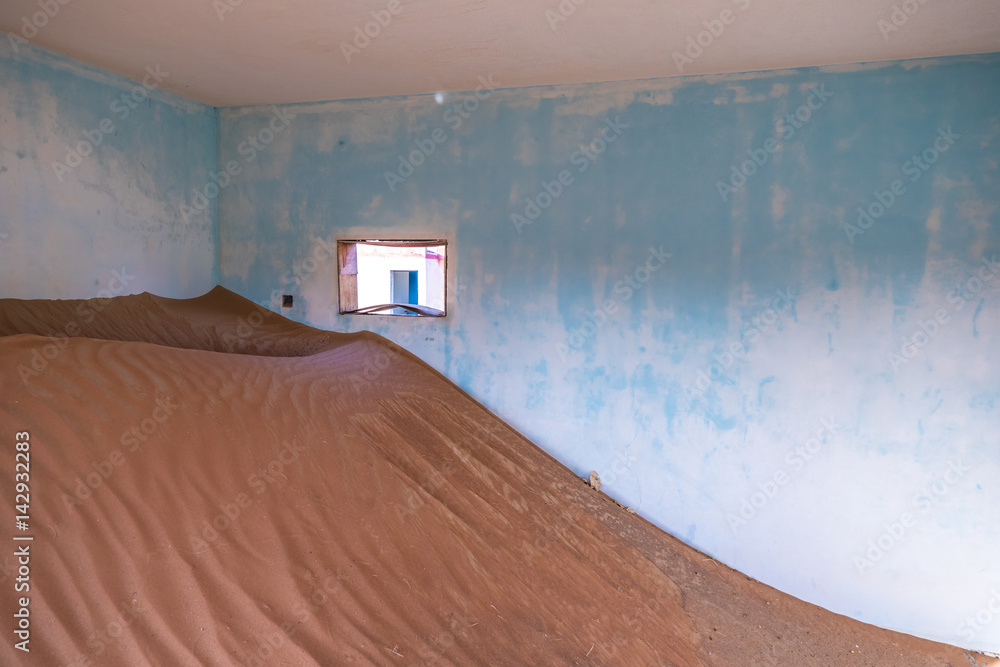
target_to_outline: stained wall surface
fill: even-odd
[[[212,288],[217,279],[217,202],[213,199],[196,200],[195,189],[203,192],[217,163],[218,116],[214,109],[159,90],[171,73],[155,62],[150,62],[141,81],[132,81],[5,37],[0,44],[0,280],[5,298],[86,298],[148,291],[175,298],[196,296]]]
[[[281,293],[296,297],[289,316],[320,328],[377,331],[411,349],[578,473],[600,472],[604,490],[676,536],[745,573],[802,598],[865,621],[964,646],[1000,652],[1000,481],[998,380],[1000,367],[1000,55],[714,77],[506,90],[486,72],[466,93],[220,111],[220,162],[236,173],[220,196],[221,284],[277,310]],[[338,315],[335,239],[380,238],[449,238],[448,318],[433,320]]]

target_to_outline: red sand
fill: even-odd
[[[198,300],[171,300],[145,294],[102,301],[0,301],[0,421],[4,446],[0,521],[10,545],[30,544],[30,592],[14,594],[16,560],[9,546],[2,557],[3,665],[346,665],[900,665],[988,665],[992,659],[856,622],[785,595],[709,559],[594,490],[418,359],[374,334],[331,334],[291,322],[218,287]],[[15,432],[30,433],[30,530],[15,531],[14,466]],[[30,595],[30,654],[15,649],[14,624],[19,595]],[[15,535],[33,535],[30,543],[9,541]]]

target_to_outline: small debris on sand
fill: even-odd
[[[600,492],[601,482],[598,473],[595,471],[591,471],[588,484],[592,488],[596,491]]]

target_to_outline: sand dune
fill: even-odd
[[[986,665],[990,659],[861,624],[776,592],[684,545],[590,487],[418,359],[374,334],[334,334],[295,324],[219,287],[197,300],[171,300],[145,294],[102,301],[0,301],[0,422],[9,453],[17,432],[30,433],[30,529],[15,530],[14,456],[4,454],[0,522],[30,545],[30,592],[14,594],[17,560],[9,547],[2,558],[3,614],[10,627],[0,648],[2,665],[678,665]],[[30,595],[30,654],[15,649],[12,633],[19,595]]]

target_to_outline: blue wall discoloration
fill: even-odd
[[[450,94],[442,107],[429,96],[291,106],[296,117],[220,196],[223,284],[264,304],[280,293],[296,293],[294,318],[336,330],[372,329],[409,347],[582,476],[598,469],[608,492],[666,529],[751,576],[834,610],[902,630],[967,646],[1000,650],[1000,623],[969,636],[959,624],[983,604],[976,595],[999,585],[996,533],[975,528],[1000,522],[997,395],[1000,372],[1000,277],[988,264],[1000,250],[1000,55],[829,69],[807,69],[736,76],[494,91],[456,128],[446,120],[449,106],[468,97]],[[326,239],[369,236],[449,238],[449,317],[442,321],[338,316],[335,260],[300,270]],[[238,143],[267,125],[272,109],[246,108],[221,112],[221,160],[241,160]],[[438,127],[447,139],[391,188],[386,179]],[[954,461],[970,468],[928,507],[913,504],[922,489],[945,477]],[[917,522],[880,557],[869,549],[906,510]],[[611,122],[622,128],[592,160],[581,153]],[[672,254],[655,271],[646,266],[651,249]],[[924,169],[912,161],[926,153],[935,160]],[[573,178],[554,193],[563,169]]]
[[[0,236],[0,269],[0,280],[5,298],[84,298],[149,291],[170,297],[191,297],[208,291],[217,280],[217,214],[213,205],[186,222],[179,207],[192,199],[192,189],[204,187],[218,162],[217,115],[212,108],[157,91],[157,78],[150,76],[147,88],[129,100],[136,83],[24,44],[15,52],[5,39],[0,46]],[[150,63],[161,81],[170,74]]]

